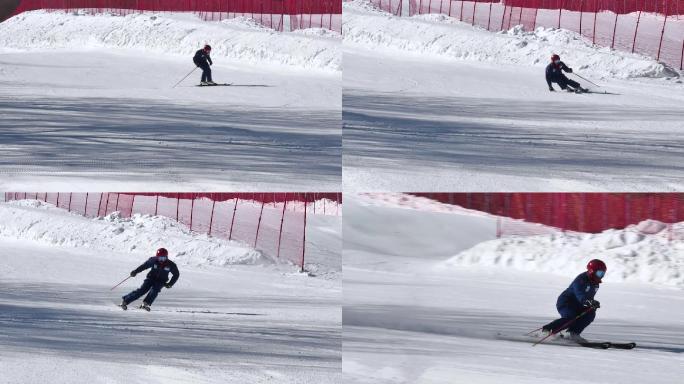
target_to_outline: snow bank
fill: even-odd
[[[236,264],[256,264],[268,261],[261,253],[248,246],[236,242],[219,239],[200,234],[192,233],[183,225],[170,218],[137,214],[130,218],[123,218],[116,212],[104,217],[92,219],[84,217],[36,200],[23,200],[0,204],[0,237],[30,241],[57,246],[92,249],[94,254],[99,250],[134,255],[136,260],[154,255],[157,248],[164,247],[168,249],[173,260],[180,264],[198,266],[208,265],[221,266]]]
[[[393,54],[400,53],[417,56],[491,63],[503,65],[546,66],[552,53],[557,53],[573,68],[584,75],[597,78],[678,77],[677,71],[648,57],[595,46],[577,33],[561,29],[539,27],[535,31],[525,32],[520,25],[503,32],[495,33],[460,22],[456,19],[440,14],[429,14],[410,17],[397,17],[376,9],[371,5],[362,0],[344,2],[343,43],[363,49]]]
[[[453,257],[444,263],[448,266],[479,266],[509,268],[526,271],[547,272],[567,276],[574,276],[585,269],[588,261],[594,258],[602,259],[607,263],[608,269],[605,282],[643,282],[671,286],[684,287],[684,242],[668,240],[667,225],[653,220],[649,220],[622,230],[608,230],[598,234],[566,233],[560,232],[548,235],[505,238],[483,242]],[[684,223],[679,223],[674,226],[674,233],[684,232]]]
[[[20,14],[0,24],[0,44],[3,48],[36,50],[60,49],[124,48],[144,51],[147,55],[158,54],[170,54],[186,56],[191,67],[191,55],[207,43],[212,46],[213,59],[224,59],[254,65],[269,65],[286,66],[302,69],[341,72],[341,46],[339,34],[315,32],[281,33],[263,26],[250,19],[242,18],[229,19],[221,22],[206,22],[190,14],[176,14],[172,13],[154,14],[149,13],[120,16],[105,13],[95,14],[33,11]]]

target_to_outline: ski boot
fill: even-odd
[[[582,337],[581,338],[580,334],[569,331],[569,332],[566,333],[565,338],[570,341],[574,342],[578,344],[584,344],[588,343],[588,341]]]
[[[151,310],[150,305],[144,302],[143,302],[141,306],[138,308],[143,309],[149,312]]]
[[[123,310],[127,310],[127,304],[125,300],[122,300],[121,304],[119,305]]]
[[[216,85],[218,84],[212,81],[207,81],[207,85],[213,85],[211,86]]]
[[[209,83],[205,81],[201,81],[199,85],[201,86],[205,86],[209,85]]]

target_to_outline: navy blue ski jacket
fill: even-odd
[[[560,294],[557,301],[557,308],[569,307],[572,308],[581,308],[586,300],[593,299],[599,288],[599,283],[591,281],[587,272],[583,272],[576,277],[567,289]]]
[[[213,65],[213,63],[210,57],[210,54],[206,53],[203,49],[199,49],[195,54],[193,58],[193,62],[199,67],[208,65],[207,64],[207,63]]]
[[[157,257],[152,257],[133,271],[137,274],[147,269],[151,269],[148,273],[146,277],[156,283],[167,283],[169,272],[173,275],[171,279],[168,283],[171,285],[175,284],[179,277],[179,272],[175,263],[169,260],[167,260],[163,263],[159,261]]]
[[[567,66],[562,61],[557,65],[551,62],[546,68],[546,80],[550,88],[552,83],[559,83],[565,81],[566,77],[563,73],[563,71],[570,73],[572,73],[572,69]]]

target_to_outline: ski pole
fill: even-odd
[[[129,276],[122,281],[110,289],[111,290],[115,289],[117,287],[122,284],[127,280],[133,276]]]
[[[556,334],[570,326],[570,325],[576,321],[581,317],[590,311],[594,309],[593,307],[588,308],[573,319],[567,322],[556,331],[552,332],[551,333],[535,343],[534,342],[533,347],[542,342],[551,336],[556,335]]]
[[[598,87],[602,87],[601,86],[585,78],[580,75],[573,72],[574,75],[594,85]]]
[[[184,77],[177,83],[171,88],[175,88],[178,85],[193,73],[198,67],[196,67]]]

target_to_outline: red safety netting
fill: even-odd
[[[341,193],[4,193],[4,201],[34,199],[47,202],[69,211],[78,213],[88,217],[101,217],[118,211],[122,217],[129,217],[135,214],[159,215],[169,217],[188,226],[190,230],[244,243],[254,247],[270,257],[289,261],[304,268],[306,216],[310,214],[341,215]]]
[[[96,12],[107,12],[123,15],[136,12],[192,12],[209,21],[219,21],[225,19],[240,17],[248,17],[266,26],[280,31],[284,30],[284,21],[286,14],[291,16],[290,30],[314,27],[325,28],[341,32],[341,18],[342,8],[340,0],[22,0],[14,14],[38,9],[55,10],[86,10]]]
[[[595,44],[638,53],[653,57],[674,67],[684,69],[684,0],[505,0],[501,1],[489,0],[463,1],[457,0],[409,0],[409,15],[432,13],[442,13],[466,22],[494,31],[506,30],[517,25],[523,25],[528,31],[538,27],[550,27],[567,29],[581,34]]]
[[[684,194],[680,193],[417,193],[413,195],[425,197],[444,203],[451,204],[504,217],[497,224],[497,236],[548,234],[555,231],[569,231],[591,233],[598,233],[608,229],[622,229],[649,219],[671,224],[684,221]],[[672,232],[668,232],[668,236],[673,237]]]

